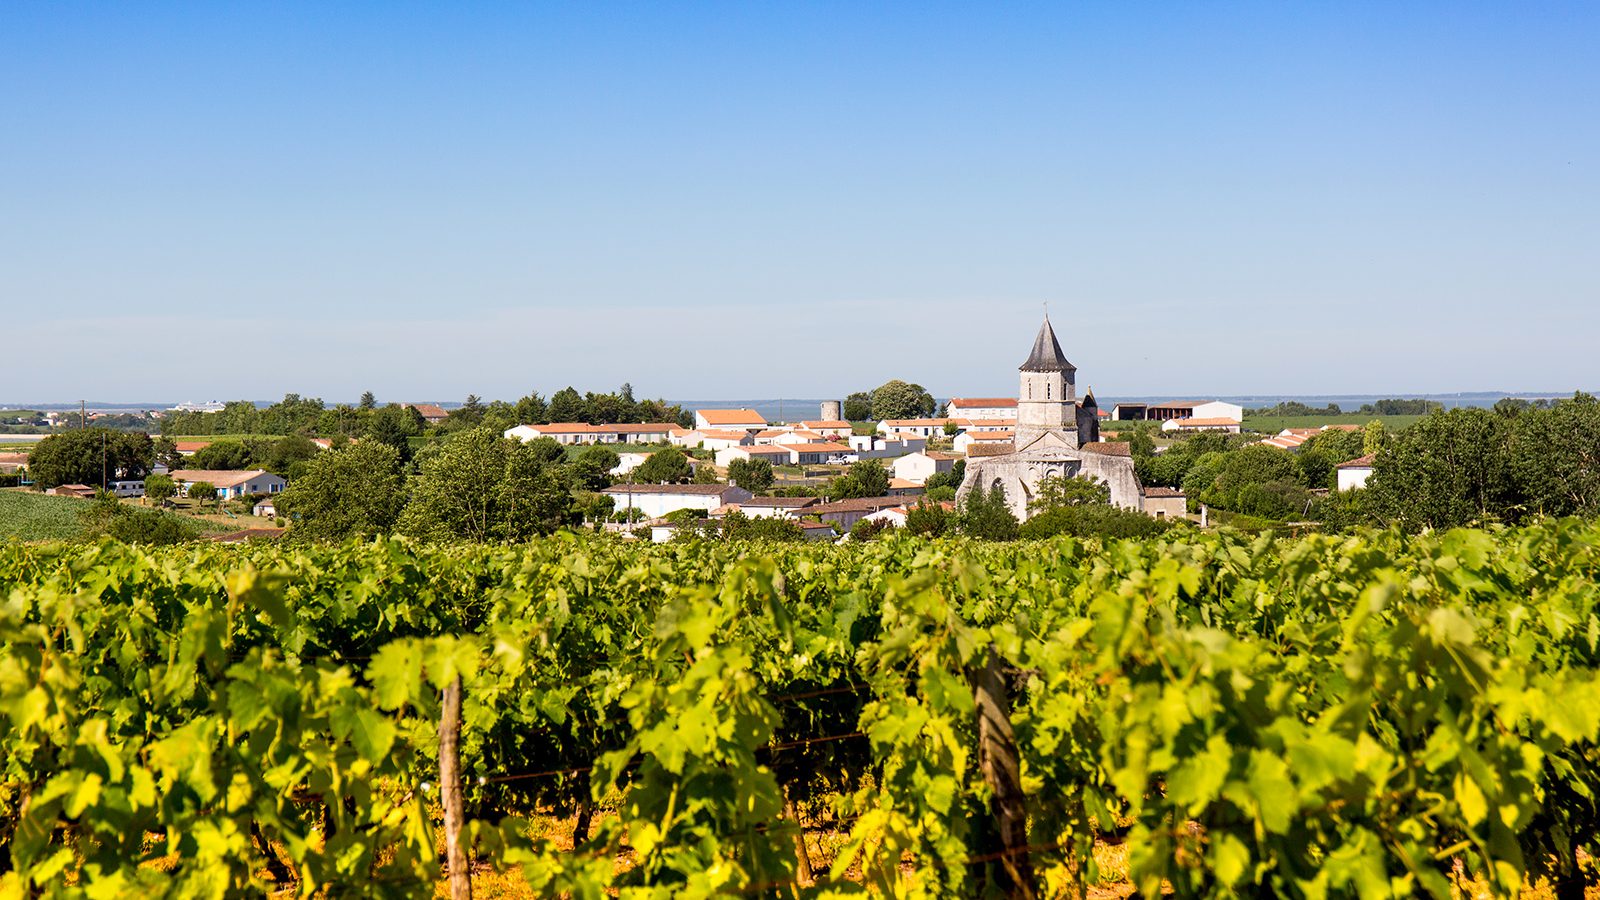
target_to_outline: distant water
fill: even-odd
[[[1385,399],[1403,399],[1422,398],[1439,402],[1446,408],[1465,407],[1491,407],[1498,400],[1508,396],[1532,399],[1551,397],[1571,397],[1571,392],[1475,392],[1448,394],[1414,394],[1402,393],[1351,395],[1260,395],[1215,397],[1183,394],[1171,394],[1155,396],[1096,396],[1100,407],[1108,409],[1119,402],[1152,403],[1176,400],[1221,400],[1238,404],[1248,409],[1270,408],[1282,402],[1299,402],[1319,409],[1330,403],[1336,404],[1345,412],[1356,412],[1362,405]],[[818,418],[822,399],[751,399],[747,400],[668,400],[689,410],[744,408],[754,409],[770,421],[795,421]],[[939,402],[944,403],[948,398],[939,398]]]

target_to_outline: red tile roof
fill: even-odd
[[[1018,402],[1016,398],[1002,397],[992,397],[988,398],[951,398],[947,404],[951,409],[1008,407],[1016,407]]]
[[[710,425],[766,425],[766,419],[756,411],[747,409],[705,409],[696,411],[696,415]]]
[[[1337,469],[1371,468],[1375,458],[1375,454],[1369,454],[1336,465]]]

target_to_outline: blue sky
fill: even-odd
[[[1567,390],[1600,386],[1593,346],[1600,332],[1600,4],[1343,3],[863,4],[10,4],[0,16],[0,400],[272,398],[289,391],[335,399],[453,399],[633,383],[641,393],[679,397],[829,396],[903,377],[943,395],[1010,394],[1045,302],[1081,380],[1102,395]]]

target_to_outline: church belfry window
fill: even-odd
[[[1052,399],[1052,386],[1048,381],[1046,384],[1046,399]]]

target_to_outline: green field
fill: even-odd
[[[1381,420],[1390,431],[1399,431],[1424,418],[1419,415],[1365,415],[1353,413],[1336,416],[1317,415],[1299,416],[1258,416],[1246,411],[1242,425],[1244,430],[1275,434],[1287,428],[1319,428],[1326,425],[1343,425],[1347,424],[1363,426],[1374,419]]]
[[[90,501],[69,497],[52,496],[23,489],[0,489],[0,542],[15,538],[22,541],[77,540],[84,536],[84,527],[79,517],[80,512],[89,507]],[[240,516],[235,519],[205,518],[198,516],[179,516],[196,526],[203,535],[234,531],[262,522],[249,516]]]
[[[88,506],[89,501],[74,498],[49,496],[24,490],[0,490],[0,541],[14,538],[25,541],[50,540],[71,540],[81,535],[82,527],[78,517],[79,511]]]

